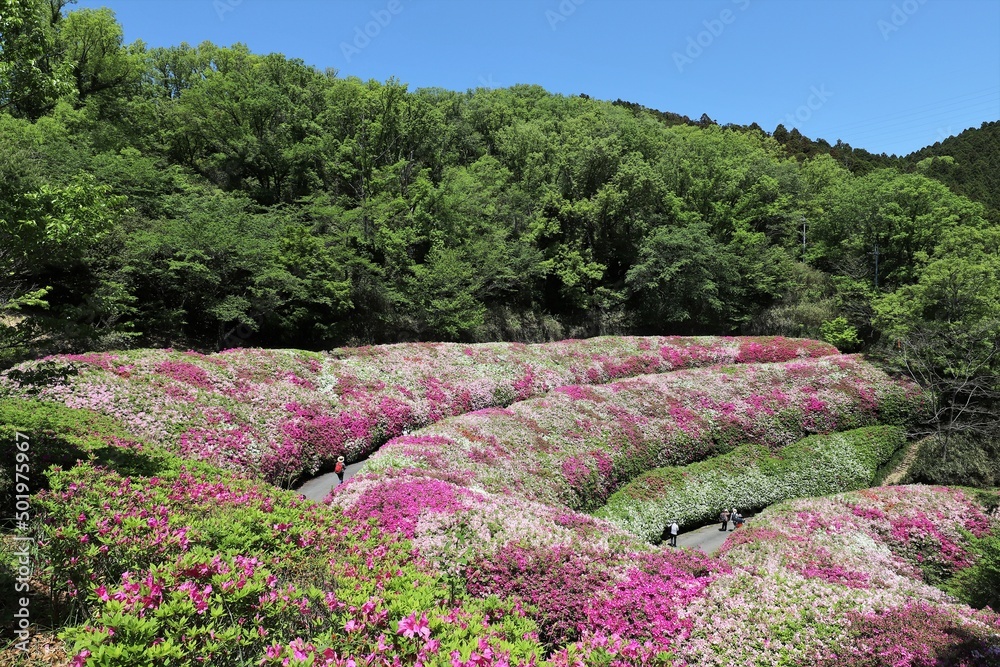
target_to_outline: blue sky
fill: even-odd
[[[813,138],[839,139],[874,152],[905,154],[987,121],[1000,119],[1000,0],[136,0],[80,0],[76,7],[111,7],[124,27],[127,42],[139,39],[154,47],[209,40],[222,45],[244,42],[255,52],[279,52],[320,68],[334,67],[341,75],[385,80],[393,76],[413,87],[438,87],[455,90],[532,83],[558,93],[612,100],[619,98],[697,118],[704,112],[720,123],[758,123],[770,132],[780,122]]]

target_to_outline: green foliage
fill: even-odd
[[[70,90],[67,62],[61,62],[56,56],[56,25],[61,17],[60,10],[67,0],[1,0],[0,5],[0,108],[16,116],[35,119],[53,107],[57,98]]]
[[[839,317],[823,322],[820,327],[820,336],[823,341],[831,344],[838,348],[841,352],[852,352],[857,350],[861,344],[856,328],[850,325],[845,317]]]
[[[948,445],[953,435],[965,434],[979,440],[994,436],[998,414],[996,409],[1000,388],[997,382],[1000,363],[1000,257],[996,252],[1000,238],[995,230],[955,229],[943,235],[931,255],[922,257],[922,269],[916,283],[901,287],[875,301],[876,322],[892,342],[881,351],[883,358],[926,388],[933,403],[929,428],[940,435],[942,463],[948,463]]]
[[[760,313],[750,327],[753,332],[771,332],[777,335],[817,339],[821,337],[821,328],[823,323],[835,318],[839,311],[834,294],[834,286],[829,275],[800,262],[796,262],[791,265],[788,277],[789,286],[779,301]]]
[[[913,482],[940,485],[960,485],[984,488],[1000,486],[1000,442],[995,437],[971,434],[950,435],[947,440],[942,436],[933,437],[924,441],[910,470],[907,480]]]
[[[178,462],[174,458],[131,437],[113,420],[90,411],[68,408],[61,404],[40,401],[0,397],[0,456],[6,461],[14,461],[16,450],[15,441],[26,438],[30,446],[30,467],[31,491],[35,492],[48,486],[45,473],[50,466],[72,467],[78,460],[89,460],[112,467],[127,474],[153,475],[176,466]],[[11,471],[5,468],[0,473],[0,493],[6,503],[11,493]],[[66,381],[58,374],[50,374],[46,380],[52,387]],[[35,373],[35,381],[43,370]]]
[[[790,498],[826,495],[869,486],[879,470],[906,441],[906,430],[897,426],[876,426],[827,435],[811,436],[773,453],[763,446],[750,444],[741,446],[728,453],[686,466],[662,468],[645,473],[617,491],[596,514],[654,543],[659,542],[671,520],[689,526],[713,522],[722,507],[736,507],[743,511],[753,511]]]
[[[1000,182],[996,167],[997,154],[1000,147],[1000,121],[984,122],[979,128],[971,128],[920,150],[907,157],[906,162],[919,172],[941,181],[955,192],[985,204],[990,209],[993,221],[1000,220]]]
[[[509,652],[514,659],[540,658],[541,646],[530,638],[538,627],[510,602],[493,599],[449,599],[448,589],[412,557],[412,545],[345,517],[339,511],[306,502],[293,492],[283,492],[197,465],[163,472],[156,479],[126,478],[85,465],[52,476],[53,493],[36,501],[45,521],[40,528],[48,549],[44,574],[71,604],[59,610],[66,625],[60,636],[92,665],[135,665],[164,660],[186,665],[193,655],[218,665],[279,664],[307,642],[321,656],[325,651],[361,656],[384,650],[408,663],[416,662],[425,640],[401,635],[398,623],[408,617],[424,619],[439,647],[425,664],[448,665],[453,650],[467,658],[487,636],[495,650]]]
[[[533,85],[461,93],[340,77],[285,57],[207,43],[148,49],[141,43],[126,44],[113,13],[103,8],[66,11],[65,0],[3,0],[0,17],[0,247],[0,341],[6,358],[56,351],[163,345],[209,349],[241,344],[321,348],[350,343],[432,340],[540,339],[622,333],[750,333],[819,336],[823,322],[848,322],[833,335],[844,348],[872,347],[884,332],[873,306],[882,296],[917,285],[938,257],[940,238],[982,229],[994,213],[942,186],[986,200],[991,196],[969,167],[989,163],[995,123],[924,154],[903,160],[809,139],[779,126],[771,137],[757,125],[721,127],[706,117],[698,121],[629,104],[555,95]],[[974,160],[965,147],[984,149]]]

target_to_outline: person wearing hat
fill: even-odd
[[[339,484],[343,484],[344,480],[345,462],[344,456],[339,456],[335,465],[335,469],[334,470],[337,475],[339,480]]]

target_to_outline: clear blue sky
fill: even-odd
[[[758,123],[770,132],[780,121],[813,138],[839,139],[874,152],[905,154],[987,121],[1000,119],[1000,0],[158,0],[80,0],[76,7],[111,7],[124,27],[127,42],[139,39],[154,47],[209,40],[222,45],[244,42],[256,53],[279,52],[320,68],[334,67],[341,75],[385,80],[393,76],[413,87],[439,87],[456,90],[533,83],[554,92],[612,100],[619,98],[697,118],[704,112],[720,123]]]

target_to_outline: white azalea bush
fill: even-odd
[[[712,522],[724,507],[753,511],[790,498],[825,495],[866,487],[871,483],[878,471],[906,441],[905,429],[894,426],[877,426],[828,435],[808,437],[773,454],[765,446],[745,445],[727,454],[686,466],[661,468],[642,475],[617,491],[595,514],[648,541],[659,542],[666,528],[673,519],[687,526]]]
[[[923,395],[915,385],[895,381],[861,357],[835,355],[780,363],[753,363],[683,370],[637,377],[607,384],[562,386],[543,396],[513,404],[507,408],[482,410],[451,418],[389,441],[372,458],[369,465],[377,472],[413,470],[473,488],[586,511],[599,509],[615,489],[648,470],[670,465],[684,465],[722,454],[749,443],[776,450],[815,433],[827,433],[883,424],[909,425],[922,411]]]
[[[119,421],[131,435],[160,445],[183,458],[195,459],[284,485],[304,474],[311,474],[343,454],[349,461],[364,457],[391,438],[449,417],[539,396],[561,385],[597,384],[640,375],[715,364],[787,361],[837,354],[834,347],[817,341],[771,337],[607,337],[532,345],[513,343],[474,344],[416,343],[337,349],[322,353],[287,350],[233,349],[214,354],[168,350],[144,350],[55,356],[22,364],[0,375],[0,395],[36,398],[103,414]]]
[[[781,665],[832,667],[919,667],[944,666],[989,667],[1000,664],[1000,617],[992,609],[973,610],[927,582],[945,572],[950,576],[970,568],[976,557],[969,547],[976,538],[1000,530],[1000,521],[959,490],[941,487],[903,486],[861,490],[823,498],[797,499],[767,508],[744,528],[731,534],[718,556],[733,569],[717,576],[703,594],[684,610],[687,617],[695,619],[693,631],[680,652],[688,664],[713,667]]]

